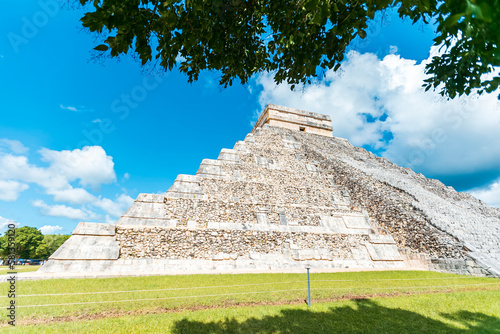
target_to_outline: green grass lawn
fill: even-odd
[[[444,293],[355,300],[341,300],[333,302],[316,303],[309,309],[304,305],[284,305],[224,308],[193,311],[189,312],[152,314],[90,320],[26,326],[17,328],[17,332],[26,333],[246,333],[378,333],[500,333],[500,291],[469,291],[465,292]]]
[[[98,279],[70,279],[27,281],[19,281],[17,287],[17,330],[36,333],[69,332],[83,333],[87,332],[118,333],[163,332],[163,328],[175,333],[207,332],[220,332],[301,333],[310,332],[305,324],[309,324],[314,332],[347,332],[360,332],[384,333],[389,328],[413,328],[393,332],[415,332],[415,329],[430,328],[428,332],[458,333],[467,330],[489,333],[500,333],[500,322],[500,280],[420,271],[381,272],[311,273],[311,285],[313,306],[309,311],[304,302],[307,295],[306,274],[260,274],[129,277]],[[2,309],[8,303],[5,292],[0,297]],[[6,291],[7,283],[1,283],[0,288]],[[10,330],[3,318],[4,330]],[[359,318],[364,320],[359,324],[355,321]]]
[[[26,266],[15,266],[15,271],[19,273],[22,272],[29,272],[36,271],[41,267],[38,265],[28,265]],[[5,274],[10,270],[8,266],[0,266],[0,275]]]

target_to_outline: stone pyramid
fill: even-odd
[[[358,269],[425,269],[473,275],[498,275],[500,271],[500,209],[488,207],[467,193],[460,193],[436,180],[429,179],[406,168],[402,168],[361,148],[355,147],[345,139],[333,137],[331,120],[329,116],[268,104],[251,133],[231,149],[222,149],[216,160],[204,159],[195,175],[179,175],[166,194],[140,194],[132,205],[115,224],[80,223],[69,240],[57,250],[40,270],[47,273],[75,273],[121,275],[242,272],[301,271],[307,266],[324,271],[334,271]]]

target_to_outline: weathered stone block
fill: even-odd
[[[219,223],[215,222],[209,222],[208,221],[207,228],[212,229],[219,229]]]
[[[396,245],[382,244],[374,244],[366,243],[365,245],[372,260],[375,261],[403,261],[403,258],[399,252]]]
[[[237,164],[240,163],[239,157],[238,155],[238,151],[231,149],[222,149],[217,160],[227,163],[233,164]]]
[[[75,235],[83,235],[106,236],[115,236],[115,225],[113,224],[94,223],[84,222],[80,222],[72,234]]]
[[[52,255],[49,259],[56,260],[113,260],[118,259],[120,251],[119,245],[113,236],[97,236],[73,235],[57,250]]]
[[[347,228],[358,229],[370,229],[371,227],[367,221],[365,216],[346,215],[342,217],[344,221]]]
[[[369,235],[368,236],[368,240],[373,244],[396,244],[395,240],[394,239],[391,235],[379,235],[371,234]]]
[[[163,203],[165,198],[166,197],[162,194],[152,194],[142,193],[140,194],[139,194],[136,200],[136,202],[142,202],[159,203]]]
[[[167,192],[166,195],[168,197],[191,198],[203,198],[204,193],[199,183],[200,181],[199,177],[195,175],[189,175],[179,174],[173,184]]]
[[[166,212],[165,207],[163,203],[154,203],[138,202],[134,202],[130,208],[124,213],[124,217],[136,218],[155,219],[164,219],[166,216]]]

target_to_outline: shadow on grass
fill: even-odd
[[[309,334],[318,333],[453,333],[500,333],[500,319],[480,313],[474,313],[466,311],[462,311],[451,314],[440,314],[457,324],[462,324],[467,329],[459,329],[454,326],[424,316],[410,311],[388,308],[381,306],[370,300],[356,300],[357,308],[348,307],[331,308],[325,312],[318,312],[306,310],[282,310],[280,315],[262,317],[262,319],[250,318],[242,322],[227,318],[218,322],[212,322],[206,323],[184,319],[175,323],[173,327],[173,333],[179,334],[190,333],[291,333],[296,334],[305,333]]]

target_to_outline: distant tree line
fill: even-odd
[[[54,234],[44,235],[37,228],[25,226],[15,229],[16,259],[48,259],[71,235],[56,235]],[[0,239],[0,256],[5,259],[9,254],[7,239],[7,232]]]

